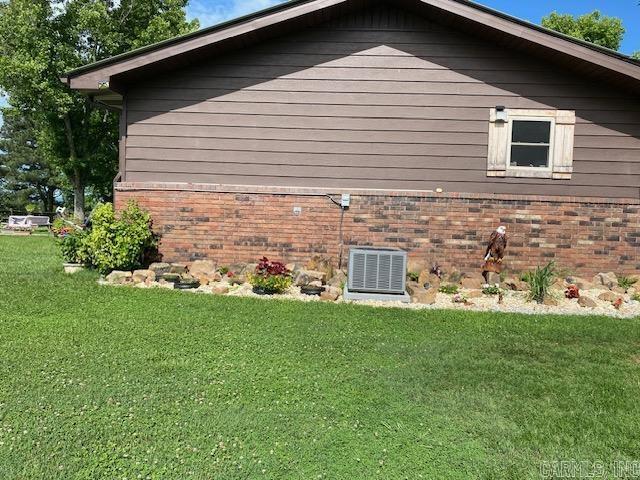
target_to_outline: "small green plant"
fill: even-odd
[[[62,257],[65,262],[74,264],[83,263],[84,251],[84,241],[87,234],[82,230],[77,228],[73,229],[69,228],[63,235],[59,236],[57,241]]]
[[[482,291],[483,295],[489,295],[493,296],[495,295],[499,295],[501,291],[500,287],[497,285],[489,285],[485,287],[484,287]]]
[[[529,284],[530,291],[529,296],[530,300],[535,301],[538,303],[543,303],[548,294],[551,287],[556,277],[555,262],[552,261],[543,267],[537,267],[535,271],[524,274],[523,280]]]
[[[408,272],[407,277],[410,281],[417,282],[418,282],[420,274],[419,272]]]
[[[640,302],[640,293],[636,293],[630,298],[634,301],[636,301]]]
[[[458,285],[452,284],[446,284],[441,286],[440,285],[439,291],[440,293],[449,294],[451,295],[459,293],[459,289]]]
[[[638,279],[631,277],[624,276],[620,276],[619,278],[618,276],[618,286],[622,288],[626,291],[638,282]]]
[[[263,257],[257,266],[254,273],[248,276],[249,283],[253,286],[255,293],[274,294],[284,293],[291,285],[293,280],[290,272],[283,263],[268,260],[266,257]]]
[[[227,275],[229,272],[229,268],[225,266],[223,266],[219,268],[219,273],[223,276]]]

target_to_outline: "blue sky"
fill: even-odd
[[[604,14],[622,18],[627,32],[621,50],[628,54],[640,49],[640,7],[637,0],[500,0],[484,0],[478,2],[490,7],[535,23],[539,23],[542,17],[553,11],[577,15],[587,13],[597,9]],[[211,25],[281,3],[283,0],[191,0],[187,9],[189,18],[199,18],[203,27]],[[0,96],[0,106],[5,105],[5,100]],[[0,126],[2,121],[0,116]]]

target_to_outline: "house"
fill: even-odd
[[[337,258],[342,244],[392,246],[409,250],[411,258],[463,269],[479,268],[488,236],[499,224],[506,225],[510,239],[506,262],[517,271],[553,260],[579,274],[600,272],[633,273],[640,269],[640,64],[622,54],[581,42],[465,0],[293,0],[261,12],[79,68],[63,79],[72,87],[121,112],[120,171],[114,186],[117,207],[133,198],[150,211],[161,238],[161,252],[169,262],[211,258],[223,263],[252,260],[264,255],[288,261],[303,260],[318,252]],[[350,194],[348,210],[341,209],[341,194]]]

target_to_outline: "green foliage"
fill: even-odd
[[[631,57],[637,60],[640,60],[640,51],[636,51],[631,54]]]
[[[555,11],[542,19],[542,26],[566,35],[614,50],[619,50],[625,31],[621,19],[614,17],[604,16],[597,10],[590,13],[577,17],[567,14],[559,14]]]
[[[419,272],[408,272],[407,274],[407,278],[411,281],[416,282],[418,282],[420,274]]]
[[[102,273],[107,273],[113,270],[131,270],[141,267],[145,261],[145,256],[155,248],[157,244],[156,238],[151,229],[151,220],[149,214],[140,209],[132,200],[117,218],[111,203],[102,204],[95,208],[92,214],[92,227],[84,242],[84,249],[83,262],[94,267]]]
[[[225,266],[223,266],[218,269],[218,270],[221,275],[227,275],[229,272],[229,268]]]
[[[459,286],[455,284],[446,284],[439,287],[439,291],[440,293],[449,294],[457,294],[459,291]]]
[[[53,212],[55,203],[55,196],[63,182],[59,170],[49,162],[38,145],[37,137],[38,133],[33,121],[16,109],[10,107],[2,108],[2,115],[4,122],[0,130],[0,149],[3,153],[0,169],[0,191],[4,192],[7,200],[3,204],[4,208],[20,212],[26,211],[29,204],[39,204],[34,208],[46,212]]]
[[[490,285],[483,288],[482,293],[486,295],[491,295],[491,296],[500,294],[501,290],[499,286],[495,285]]]
[[[266,276],[255,274],[249,274],[248,277],[249,282],[254,288],[263,289],[266,293],[273,294],[282,294],[291,286],[292,282],[291,276],[279,275],[270,275]]]
[[[33,121],[40,152],[49,165],[54,165],[62,171],[73,188],[77,213],[83,209],[85,185],[93,185],[97,191],[110,192],[110,183],[117,170],[117,149],[118,119],[116,114],[99,107],[87,97],[69,89],[60,79],[67,72],[80,66],[197,29],[198,21],[187,22],[184,9],[188,0],[156,0],[152,1],[114,0],[91,1],[87,0],[7,0],[0,3],[0,88],[8,94],[10,104]]]
[[[84,242],[87,234],[81,229],[73,229],[64,235],[59,237],[57,240],[64,261],[70,263],[83,263],[83,257],[86,257]]]
[[[525,273],[523,279],[524,281],[528,283],[530,288],[529,299],[541,303],[545,300],[556,277],[555,262],[551,261],[545,267],[537,267],[535,271]]]
[[[632,300],[637,301],[639,301],[640,303],[640,293],[636,293],[632,296]]]
[[[622,288],[626,291],[638,282],[638,279],[633,277],[624,276],[620,276],[619,278],[618,276],[618,286]]]

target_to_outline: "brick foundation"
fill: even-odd
[[[393,246],[408,250],[411,259],[427,263],[437,262],[445,268],[470,271],[479,269],[489,234],[501,223],[508,228],[509,243],[505,262],[512,271],[522,271],[553,260],[560,266],[580,275],[591,275],[601,271],[613,271],[620,275],[640,272],[640,203],[637,199],[621,200],[563,197],[537,197],[517,195],[457,194],[418,192],[351,191],[351,208],[345,212],[343,230],[346,259],[349,245]],[[341,192],[308,189],[169,184],[137,184],[119,183],[116,188],[116,207],[120,208],[132,198],[153,215],[154,227],[161,237],[160,251],[165,261],[187,262],[208,257],[222,264],[254,261],[263,255],[288,262],[306,260],[316,252],[338,259],[340,209],[324,195],[329,192],[338,200]],[[301,207],[301,214],[293,215],[294,207]]]

